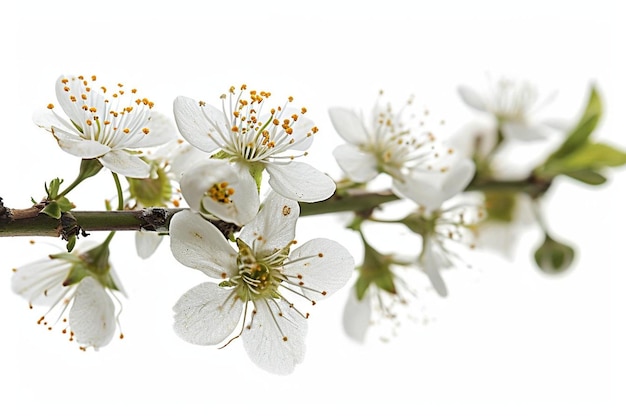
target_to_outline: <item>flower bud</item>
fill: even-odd
[[[552,274],[555,274],[563,272],[569,268],[574,259],[575,252],[573,248],[563,243],[557,241],[548,235],[546,233],[544,241],[540,247],[535,252],[534,256],[537,266],[544,272]]]

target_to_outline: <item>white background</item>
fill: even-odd
[[[531,232],[522,241],[514,263],[495,262],[482,266],[483,273],[448,275],[451,297],[441,301],[427,292],[416,311],[427,308],[435,321],[425,327],[408,323],[391,343],[354,344],[343,333],[340,319],[347,288],[312,310],[305,361],[290,377],[271,376],[252,365],[239,342],[223,350],[188,345],[173,335],[171,307],[183,292],[204,279],[202,274],[176,264],[165,244],[149,262],[134,257],[132,234],[117,234],[111,256],[129,294],[121,319],[125,337],[96,352],[82,352],[56,331],[49,332],[34,323],[43,311],[32,311],[10,289],[11,269],[58,250],[62,243],[53,239],[4,238],[0,242],[0,305],[3,334],[0,355],[0,415],[22,416],[199,415],[299,415],[544,416],[621,416],[626,413],[624,335],[626,320],[623,250],[626,228],[623,211],[624,170],[615,170],[608,185],[593,189],[567,181],[558,182],[549,197],[548,220],[555,234],[575,244],[580,253],[573,270],[557,279],[542,276],[530,262],[530,252],[538,237]],[[546,112],[553,117],[576,117],[592,81],[597,83],[607,110],[597,136],[616,145],[624,144],[622,125],[626,109],[623,54],[624,30],[618,27],[619,13],[601,2],[395,2],[240,2],[230,7],[184,2],[117,3],[108,1],[94,7],[85,2],[48,2],[4,14],[2,29],[3,76],[0,159],[0,195],[8,207],[27,207],[30,197],[41,198],[45,181],[57,176],[72,180],[79,163],[59,149],[50,135],[33,125],[30,114],[37,108],[55,100],[53,84],[60,73],[98,74],[101,80],[131,83],[156,102],[157,110],[171,114],[171,102],[179,94],[211,101],[233,84],[271,90],[277,100],[292,94],[321,128],[308,160],[335,176],[340,174],[329,153],[340,141],[329,122],[326,109],[334,104],[369,109],[380,88],[401,100],[412,93],[455,129],[476,117],[457,99],[457,84],[481,85],[487,73],[530,79],[546,94],[555,89],[560,93]],[[299,241],[322,235],[339,240],[360,256],[359,242],[331,217],[301,220]],[[102,200],[115,194],[110,177],[104,172],[71,194],[81,209],[102,209]]]

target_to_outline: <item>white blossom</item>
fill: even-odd
[[[83,350],[89,347],[97,349],[108,344],[113,337],[116,329],[117,321],[113,299],[117,300],[113,291],[125,293],[115,271],[108,263],[103,264],[92,257],[93,250],[80,253],[76,251],[70,254],[64,253],[53,255],[46,259],[27,264],[16,269],[11,282],[13,291],[28,300],[30,306],[45,306],[49,309],[37,322],[50,329],[61,322],[62,332],[68,336],[70,341],[76,341]],[[64,315],[69,307],[69,316]]]
[[[229,93],[222,95],[222,111],[208,103],[181,96],[176,98],[174,105],[174,115],[180,132],[187,141],[202,151],[212,154],[251,171],[267,171],[269,175],[269,184],[274,191],[286,198],[298,201],[311,202],[325,200],[335,192],[335,183],[330,177],[307,164],[293,160],[306,154],[306,150],[311,146],[314,135],[318,130],[312,121],[305,117],[306,108],[302,107],[298,109],[291,107],[292,98],[287,99],[287,104],[266,110],[264,106],[271,93],[263,91],[249,90],[244,84],[237,94],[235,87],[231,87]]]
[[[459,94],[464,103],[477,111],[488,114],[494,117],[502,129],[504,136],[528,141],[546,139],[551,132],[551,122],[539,120],[536,114],[552,97],[540,102],[539,95],[535,86],[526,81],[520,81],[506,78],[502,78],[495,82],[491,82],[486,91],[480,92],[471,87],[463,85],[458,87]]]
[[[475,164],[468,158],[455,157],[449,168],[443,171],[433,172],[413,170],[408,173],[404,181],[394,183],[394,189],[395,193],[411,200],[427,210],[434,210],[440,207],[446,201],[463,192],[470,183],[474,176],[475,172]]]
[[[138,95],[136,89],[126,89],[121,83],[112,88],[95,85],[96,77],[70,76],[61,75],[55,85],[57,100],[67,119],[54,110],[54,104],[48,104],[48,110],[36,112],[33,118],[37,125],[51,132],[63,150],[82,159],[90,159],[97,158],[103,166],[118,174],[129,177],[144,178],[150,175],[150,166],[140,158],[139,149],[160,145],[175,137],[175,130],[167,128],[158,117],[153,120],[152,108],[154,103],[148,99]]]
[[[344,307],[342,319],[343,329],[349,338],[358,343],[365,343],[370,337],[375,337],[384,343],[398,336],[401,327],[409,322],[425,325],[434,319],[426,312],[426,305],[420,300],[415,277],[415,268],[393,266],[395,274],[394,280],[394,292],[385,291],[376,285],[369,286],[362,299],[358,299],[355,287],[350,290]]]
[[[437,172],[441,169],[445,169],[446,156],[453,152],[437,141],[435,135],[422,126],[423,121],[419,120],[417,115],[411,107],[413,103],[411,98],[406,106],[397,111],[388,103],[377,101],[369,116],[365,117],[351,109],[343,107],[334,107],[329,110],[330,119],[336,131],[347,143],[337,147],[333,153],[340,167],[353,182],[364,183],[372,180],[380,174],[387,174],[392,178],[394,185],[405,183],[411,172]]]
[[[299,211],[298,203],[273,193],[264,202],[262,209],[252,221],[244,226],[236,241],[237,250],[227,241],[218,229],[198,214],[186,211],[178,213],[172,218],[170,231],[172,252],[176,259],[186,266],[200,270],[219,282],[204,282],[186,292],[174,306],[175,318],[174,329],[181,338],[191,343],[203,345],[214,345],[228,340],[226,344],[241,336],[246,350],[253,362],[265,370],[279,374],[289,374],[304,357],[308,315],[294,300],[314,304],[319,300],[326,298],[343,286],[352,274],[354,262],[348,251],[336,242],[323,238],[314,239],[295,249],[294,233]]]
[[[185,200],[191,209],[200,213],[215,217],[221,220],[241,225],[248,223],[255,217],[259,209],[260,203],[258,191],[254,180],[245,168],[236,164],[231,164],[223,160],[215,159],[208,159],[197,163],[181,175],[181,191]]]
[[[461,202],[457,199],[446,202],[439,208],[430,211],[420,210],[419,214],[426,226],[422,235],[423,241],[421,252],[418,258],[418,264],[426,275],[437,294],[443,297],[448,296],[448,290],[441,273],[443,269],[450,268],[463,258],[462,254],[474,248],[476,244],[476,235],[475,231],[476,225],[484,219],[484,213],[482,207],[474,202]]]

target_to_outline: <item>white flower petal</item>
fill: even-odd
[[[479,111],[484,112],[488,112],[487,107],[485,102],[483,98],[473,89],[467,86],[458,86],[458,92],[461,98],[465,104]]]
[[[12,291],[26,299],[31,303],[35,305],[42,305],[51,306],[60,300],[63,294],[67,292],[69,288],[62,285],[66,279],[70,271],[72,264],[68,262],[48,259],[38,261],[27,264],[18,268],[12,277],[11,282]]]
[[[445,173],[442,185],[445,201],[464,191],[472,180],[475,173],[475,164],[470,158],[462,158],[453,163],[449,170]]]
[[[133,178],[146,178],[150,176],[150,166],[137,155],[131,154],[123,150],[113,150],[98,158],[104,167],[120,175]]]
[[[210,277],[219,278],[231,277],[237,275],[238,271],[236,262],[237,253],[217,228],[200,215],[187,211],[180,211],[173,216],[170,223],[170,240],[171,250],[175,258],[184,265],[201,271]]]
[[[149,130],[149,134],[144,134],[137,136],[137,140],[132,143],[124,144],[124,148],[129,149],[134,149],[138,148],[159,146],[175,140],[179,137],[175,124],[164,114],[156,112],[152,112],[147,126]]]
[[[293,161],[285,165],[273,164],[266,165],[266,169],[270,176],[269,183],[273,190],[285,197],[294,200],[304,202],[313,202],[322,201],[332,196],[336,189],[336,185],[332,178],[313,167],[305,163]]]
[[[311,120],[302,116],[300,116],[297,121],[298,122],[292,124],[293,132],[291,136],[295,139],[293,144],[288,149],[304,151],[310,148],[314,139],[314,135],[310,132],[315,125],[315,123]],[[291,114],[293,113],[298,114],[300,110],[295,110],[286,114]]]
[[[548,137],[548,133],[544,127],[540,125],[533,125],[522,123],[509,122],[504,124],[502,128],[504,133],[505,137],[525,141],[536,141],[545,139]]]
[[[242,315],[243,303],[233,295],[233,289],[223,288],[213,283],[205,282],[194,287],[181,296],[173,308],[175,315],[174,329],[177,335],[187,342],[200,345],[213,345],[219,343],[232,333],[240,320]]]
[[[127,294],[115,269],[113,265],[109,265],[109,274],[110,276],[115,289],[119,292],[125,296],[127,296]]]
[[[439,208],[446,198],[439,185],[441,181],[439,177],[445,174],[437,171],[435,172],[414,172],[409,176],[405,177],[403,182],[397,181],[393,181],[393,187],[394,193],[409,199],[422,206],[430,210]]]
[[[58,143],[61,148],[72,155],[77,156],[83,159],[90,159],[99,157],[111,151],[111,148],[98,142],[90,140],[86,140],[72,133],[67,132],[58,128],[53,127],[52,132]]]
[[[251,246],[254,241],[255,253],[263,255],[282,249],[286,246],[294,239],[296,224],[300,211],[300,207],[296,201],[287,199],[276,193],[270,193],[264,200],[262,208],[254,219],[243,228],[239,236],[244,241]]]
[[[55,111],[48,109],[36,111],[33,115],[33,121],[36,125],[49,131],[54,127],[62,130],[69,131],[75,130],[75,127],[71,125],[65,120],[58,116]]]
[[[175,177],[176,181],[180,181],[180,178],[183,172],[196,163],[207,159],[208,155],[204,152],[186,142],[184,142],[177,145],[171,156],[167,159],[170,161],[170,171]]]
[[[458,158],[449,168],[446,172],[432,171],[427,172],[415,170],[405,177],[404,182],[396,181],[393,182],[394,190],[399,194],[431,210],[437,209],[446,201],[464,190],[471,181],[475,172],[475,165],[469,158]]]
[[[370,181],[378,175],[377,162],[374,154],[361,151],[357,146],[349,144],[343,144],[335,148],[333,155],[341,168],[352,181],[362,183]]]
[[[436,252],[431,241],[427,241],[420,259],[422,268],[429,279],[433,287],[440,297],[445,297],[449,294],[445,283],[440,273],[441,264],[440,257]]]
[[[242,337],[244,347],[252,361],[262,369],[276,374],[285,375],[293,372],[295,366],[303,361],[305,353],[305,340],[307,329],[307,321],[282,299],[261,299],[255,302],[256,312],[253,316],[250,328],[245,330]]]
[[[194,146],[205,152],[213,152],[219,147],[210,137],[213,135],[219,135],[219,133],[210,121],[219,125],[224,123],[224,114],[219,110],[208,104],[200,106],[198,101],[187,97],[179,96],[174,100],[174,115],[177,126],[182,136]]]
[[[364,343],[366,335],[371,323],[372,308],[370,296],[371,292],[371,288],[366,293],[362,300],[357,300],[355,288],[351,288],[343,312],[343,326],[344,330],[349,337],[359,343]]]
[[[153,232],[145,232],[139,231],[135,233],[135,244],[137,253],[140,258],[145,259],[149,258],[156,250],[161,242],[163,237],[157,233]]]
[[[257,213],[260,205],[256,183],[244,166],[231,164],[224,160],[214,159],[208,159],[197,163],[181,175],[180,185],[183,196],[192,210],[200,212],[206,211],[222,220],[242,225],[252,220]],[[209,190],[222,187],[224,185],[235,193],[228,195],[228,202],[213,198],[206,195]]]
[[[324,238],[318,238],[307,242],[300,247],[292,251],[289,257],[289,261],[283,271],[286,276],[297,276],[299,281],[295,283],[300,286],[304,295],[313,300],[319,300],[329,296],[344,286],[353,273],[354,267],[354,259],[347,249],[335,241]]]
[[[69,319],[70,327],[75,336],[76,341],[83,346],[90,346],[97,348],[104,346],[110,342],[114,334],[116,326],[115,311],[115,307],[110,297],[100,283],[91,277],[84,277],[78,285],[75,294],[73,303],[69,313]]]
[[[354,145],[358,145],[366,143],[369,135],[366,128],[363,124],[362,118],[352,110],[339,107],[334,107],[329,109],[329,114],[332,124],[339,135],[346,141]]]

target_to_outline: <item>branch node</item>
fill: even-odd
[[[78,224],[77,220],[71,212],[63,212],[61,215],[59,229],[59,233],[63,240],[69,241],[72,235],[78,237],[79,234],[84,237],[90,235]]]

